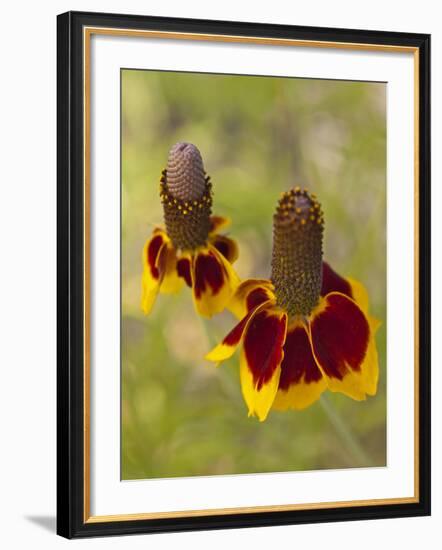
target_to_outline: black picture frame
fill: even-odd
[[[57,325],[58,361],[57,382],[57,534],[67,538],[261,526],[418,516],[430,515],[430,319],[431,315],[430,280],[430,34],[403,33],[186,19],[76,12],[68,12],[57,17],[57,174],[58,186],[57,209],[57,296],[58,308]],[[418,498],[416,502],[406,503],[244,513],[201,516],[90,522],[85,516],[84,402],[85,398],[84,361],[84,227],[85,222],[83,178],[84,174],[84,98],[83,55],[85,27],[107,27],[117,29],[133,29],[302,40],[336,43],[404,46],[416,49],[419,61],[419,173],[419,224],[418,228],[419,318],[418,333],[419,391]]]

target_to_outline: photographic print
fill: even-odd
[[[386,83],[372,82],[137,70],[121,69],[121,480],[379,467],[386,466],[386,388],[388,376],[386,350]]]
[[[57,532],[66,538],[419,516],[430,514],[430,36],[421,34],[75,12],[58,16],[57,93],[58,268],[57,499]]]

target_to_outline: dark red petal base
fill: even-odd
[[[188,287],[192,288],[191,267],[191,263],[189,258],[180,258],[177,262],[177,270],[178,276],[182,277],[185,281]]]
[[[254,382],[258,390],[271,379],[282,358],[282,350],[285,336],[286,318],[273,314],[266,309],[263,309],[255,314],[247,328],[244,338],[244,349],[247,362],[253,376]]]
[[[254,309],[259,305],[269,300],[270,298],[267,291],[265,289],[258,287],[251,291],[248,295],[246,299],[246,303],[247,311],[250,311]]]
[[[321,290],[321,296],[325,296],[331,292],[339,292],[353,298],[350,285],[347,280],[342,277],[333,270],[330,265],[323,261],[322,287]]]
[[[365,356],[369,340],[369,326],[364,314],[354,302],[339,294],[332,294],[327,297],[327,307],[312,319],[311,324],[312,341],[314,352],[319,364],[327,375],[341,380],[349,368],[356,371],[360,370],[361,365]]]
[[[322,378],[322,374],[319,369],[313,356],[310,342],[306,330],[303,326],[299,326],[287,332],[286,340],[284,346],[284,358],[281,367],[281,374],[279,384],[279,389],[288,390],[290,386],[298,383],[302,380],[306,383],[317,382]]]
[[[212,296],[218,294],[222,287],[226,276],[224,268],[213,253],[209,251],[210,252],[199,253],[196,257],[194,271],[194,288],[195,296],[198,300],[203,293],[207,291],[210,288],[212,292]]]
[[[158,256],[161,248],[164,243],[162,235],[155,235],[151,240],[148,246],[147,251],[147,260],[152,276],[156,279],[160,279],[160,273],[158,267]]]
[[[235,245],[231,239],[227,237],[220,235],[216,235],[212,241],[213,246],[231,263],[236,259],[236,252]]]
[[[229,248],[227,242],[224,241],[220,239],[213,240],[213,244],[222,255],[227,259],[229,258]]]

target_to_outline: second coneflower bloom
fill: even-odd
[[[296,188],[283,194],[274,215],[273,238],[272,271],[270,280],[245,280],[238,288],[232,301],[231,309],[241,320],[216,348],[207,355],[207,359],[218,363],[232,356],[236,348],[241,344],[240,375],[242,391],[250,415],[256,415],[261,421],[265,420],[271,408],[282,410],[304,408],[315,402],[326,389],[344,394],[356,400],[362,400],[376,393],[378,378],[378,360],[375,337],[379,322],[368,314],[368,295],[362,284],[352,279],[340,277],[322,258],[322,246],[324,226],[323,213],[316,197],[303,190]]]
[[[239,280],[231,264],[237,259],[238,249],[235,241],[217,232],[229,223],[226,218],[211,215],[212,201],[212,186],[209,178],[205,172],[200,152],[193,144],[180,142],[174,145],[169,152],[167,167],[163,172],[160,183],[160,195],[164,212],[165,229],[157,226],[143,248],[142,257],[143,266],[141,307],[145,314],[149,314],[159,292],[172,293],[179,291],[184,284],[192,289],[195,307],[198,313],[205,317],[221,312],[227,305],[238,285]]]

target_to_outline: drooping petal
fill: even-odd
[[[266,301],[275,299],[273,292],[273,286],[270,280],[264,279],[248,279],[240,283],[228,304],[227,307],[237,318],[241,319],[253,308]]]
[[[239,283],[239,279],[231,265],[217,249],[210,244],[205,248],[201,248],[196,254],[192,263],[192,274],[193,294],[195,306],[199,314],[205,317],[210,317],[215,314],[221,312],[226,306]]]
[[[141,306],[143,312],[147,314],[151,311],[160,287],[164,274],[164,270],[166,259],[166,252],[168,239],[166,234],[162,231],[157,229],[153,233],[150,239],[147,240],[143,248],[142,257],[143,268]]]
[[[375,338],[375,333],[378,325],[376,321],[368,317],[356,303],[345,295],[337,292],[332,292],[325,297],[311,315],[311,337],[313,353],[318,364],[327,380],[328,387],[331,391],[343,393],[356,400],[364,400],[367,395],[375,395],[377,388],[379,366]]]
[[[205,358],[210,361],[219,363],[231,357],[240,343],[247,326],[255,314],[265,307],[272,304],[269,301],[256,306],[252,309],[249,312],[224,338],[220,344],[219,344],[206,355]]]
[[[188,287],[192,289],[192,257],[188,254],[183,254],[177,261],[177,270],[178,276],[182,278],[185,282]]]
[[[331,292],[339,292],[348,296],[351,297],[351,287],[348,281],[331,268],[331,267],[327,262],[323,262],[321,296],[325,297],[325,296]]]
[[[166,294],[170,294],[178,292],[183,287],[184,281],[178,271],[177,255],[175,249],[170,241],[166,243],[166,256],[164,260],[164,272],[160,287],[160,292]]]
[[[351,296],[361,309],[367,314],[369,307],[369,302],[368,293],[364,285],[360,282],[352,278],[348,277],[347,279],[350,285],[351,289]]]
[[[368,294],[364,286],[358,281],[349,277],[345,278],[341,276],[335,271],[331,267],[328,263],[323,262],[322,286],[320,295],[324,297],[331,292],[339,292],[353,299],[365,313],[367,313],[369,304],[368,298]]]
[[[210,239],[210,241],[215,248],[232,264],[235,262],[239,255],[237,242],[232,239],[226,236],[215,234]]]
[[[277,307],[264,307],[255,314],[247,325],[243,338],[243,345],[240,362],[240,374],[242,393],[249,410],[249,416],[256,415],[261,422],[265,420],[277,394],[281,368],[281,364],[284,355],[283,350],[287,327],[287,314]]]
[[[308,333],[308,328],[300,321],[296,321],[288,327],[284,348],[284,358],[281,364],[281,372],[278,390],[273,406],[274,409],[280,410],[295,409],[299,410],[307,407],[316,401],[327,387],[327,383],[314,358]]]
[[[210,217],[210,224],[209,235],[213,235],[215,233],[219,232],[219,230],[228,226],[229,226],[231,222],[229,218],[221,216],[214,215]]]

